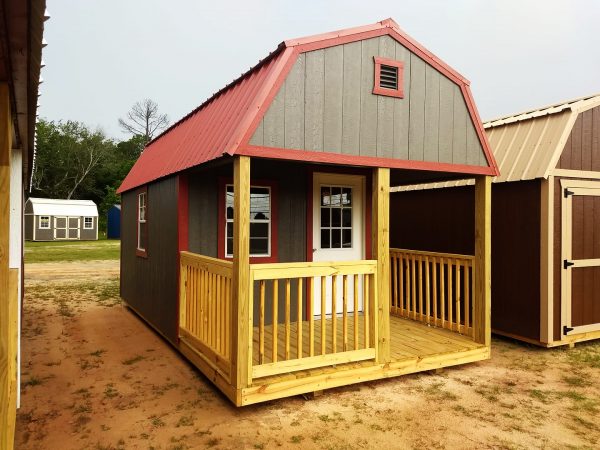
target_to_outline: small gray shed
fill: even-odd
[[[25,239],[32,241],[77,240],[98,240],[98,210],[96,204],[90,200],[73,200],[29,198],[25,205]]]

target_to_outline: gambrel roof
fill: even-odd
[[[79,216],[94,217],[98,217],[98,210],[96,204],[90,200],[75,200],[57,199],[35,198],[31,197],[27,201],[31,206],[31,212],[26,213],[26,214],[54,216],[70,216],[74,217]]]
[[[495,157],[500,169],[500,174],[495,181],[499,182],[510,181],[529,180],[539,178],[547,178],[551,170],[555,168],[578,115],[582,112],[600,105],[600,95],[592,95],[496,119],[485,123],[484,127]]]
[[[492,175],[497,175],[496,163],[492,155],[466,79],[403,32],[391,18],[374,24],[282,42],[274,52],[236,80],[219,91],[197,108],[166,130],[147,145],[141,156],[123,182],[118,192],[122,193],[161,178],[227,155],[242,155],[360,166],[400,168]],[[250,139],[300,54],[384,35],[390,36],[454,83],[459,86],[478,140],[485,156],[485,166],[415,161],[367,156],[342,155],[331,152],[317,152],[250,146]]]
[[[600,93],[557,103],[547,106],[495,119],[484,123],[484,127],[500,170],[500,174],[492,182],[506,182],[547,178],[556,167],[578,116],[582,113],[600,105]],[[453,181],[405,186],[395,189],[399,191],[453,187],[473,184],[472,180]]]

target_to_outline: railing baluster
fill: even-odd
[[[460,321],[461,317],[460,306],[460,280],[461,264],[459,260],[456,260],[456,271],[455,282],[455,286],[456,308],[455,306],[456,314],[455,320],[456,322],[456,331],[460,333]]]
[[[419,320],[423,322],[423,259],[422,257],[418,257],[418,265],[419,277],[418,275],[419,283],[418,289],[419,291]]]
[[[297,331],[297,358],[299,359],[303,357],[303,330],[302,323],[303,325],[302,309],[303,300],[302,302],[303,293],[302,295],[303,290],[302,286],[304,281],[303,278],[298,278],[297,281]]]
[[[394,254],[391,259],[391,273],[393,286],[392,301],[392,311],[397,314],[398,312],[398,290],[397,292],[398,284],[397,270],[398,264],[398,258]]]
[[[411,298],[410,294],[411,290],[410,275],[410,261],[408,255],[406,256],[405,279],[406,285],[405,292],[405,296],[406,308],[404,317],[410,318],[410,310]]]
[[[429,324],[430,322],[431,307],[430,306],[431,301],[430,292],[430,269],[429,267],[430,263],[429,258],[427,255],[425,258],[425,282],[426,292],[425,296],[426,308],[426,323]]]
[[[448,292],[447,296],[448,304],[448,327],[451,331],[453,328],[453,292],[452,288],[453,280],[453,260],[448,258],[448,286],[447,284]]]
[[[465,262],[464,277],[464,289],[465,293],[464,298],[464,335],[470,335],[469,330],[469,321],[470,317],[469,312],[470,305],[469,276],[470,269],[469,264],[466,260]]]
[[[354,275],[353,277],[354,287],[353,285],[354,299],[354,317],[353,315],[354,321],[354,349],[357,350],[359,349],[359,320],[358,322],[359,316],[359,275]]]
[[[369,285],[370,279],[370,275],[364,275],[363,280],[363,321],[364,347],[365,349],[370,347],[370,338],[369,334],[370,330],[370,323],[369,325],[370,318],[369,309],[371,306],[370,289]]]
[[[399,272],[399,283],[400,287],[399,289],[400,301],[399,299],[400,305],[399,314],[400,316],[404,315],[405,306],[404,303],[404,288],[403,290],[404,282],[404,258],[403,254],[400,254],[399,259],[400,264],[399,267],[398,274]]]
[[[445,274],[446,270],[445,265],[444,258],[440,258],[440,301],[441,327],[444,328],[445,326]]]
[[[314,342],[315,338],[314,329],[314,317],[315,313],[314,308],[315,293],[314,288],[314,277],[308,278],[309,286],[307,293],[307,304],[309,301],[313,304],[309,304],[307,309],[309,313],[309,356],[314,356]]]
[[[438,297],[437,293],[438,289],[437,268],[438,263],[435,259],[432,264],[432,274],[433,284],[432,288],[433,294],[433,324],[437,326],[438,314]]]
[[[285,344],[285,359],[288,360],[290,359],[290,339],[291,331],[290,314],[291,292],[291,282],[288,277],[285,282]]]
[[[412,317],[415,321],[416,319],[416,277],[415,260],[415,256],[411,254],[411,268],[412,290]]]
[[[273,289],[272,310],[272,362],[277,362],[278,358],[278,301],[279,297],[278,292],[278,280],[273,280],[273,284],[272,291]]]
[[[338,281],[337,275],[332,275],[332,315],[331,313],[332,320],[332,353],[337,353],[337,279]]]
[[[217,321],[215,320],[217,316],[218,287],[218,275],[213,273],[212,281],[213,289],[213,293],[211,303],[211,315],[210,320],[212,323],[211,325],[212,345],[214,349],[216,347],[217,339]]]
[[[321,280],[321,355],[326,355],[326,277],[322,275]]]
[[[215,313],[215,317],[213,319],[215,322],[215,349],[219,351],[221,343],[221,316],[220,312],[221,290],[221,276],[217,274],[215,280],[216,288],[215,305],[214,309]]]
[[[264,364],[264,347],[265,325],[265,280],[260,280],[259,283],[259,360],[258,358],[259,364]]]
[[[343,275],[343,320],[342,325],[343,343],[342,347],[343,351],[347,351],[348,347],[348,322],[347,318],[348,312],[348,284],[347,275]]]

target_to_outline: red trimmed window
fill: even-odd
[[[277,216],[275,210],[276,188],[275,183],[264,181],[252,181],[250,191],[250,256],[252,262],[277,262]],[[234,205],[234,196],[233,185],[229,182],[221,181],[219,191],[219,204],[218,257],[224,259],[233,259],[233,235],[234,219],[233,215]]]
[[[374,57],[375,71],[373,94],[400,98],[404,98],[403,83],[403,62],[381,57]]]
[[[148,231],[147,224],[148,217],[147,200],[147,190],[145,189],[138,191],[137,214],[137,243],[136,254],[139,256],[147,256]]]

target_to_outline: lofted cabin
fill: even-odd
[[[283,42],[270,55],[149,143],[119,189],[122,196],[121,295],[126,304],[168,340],[238,406],[355,383],[487,359],[490,355],[490,180],[498,174],[466,79],[401,31],[392,19],[374,24]],[[469,255],[440,255],[390,248],[390,185],[458,179],[475,176],[474,213],[474,252]]]
[[[545,347],[568,345],[600,337],[600,240],[596,231],[600,225],[600,95],[592,95],[500,118],[484,124],[491,146],[499,164],[501,175],[493,179],[492,196],[494,207],[492,217],[492,329],[496,333]],[[474,232],[472,225],[473,192],[472,179],[398,187],[392,195],[391,208],[397,213],[391,217],[391,243],[424,250],[462,253],[471,251]],[[436,225],[436,239],[430,239],[432,229],[425,216],[417,214],[424,209],[437,211],[441,216]]]

